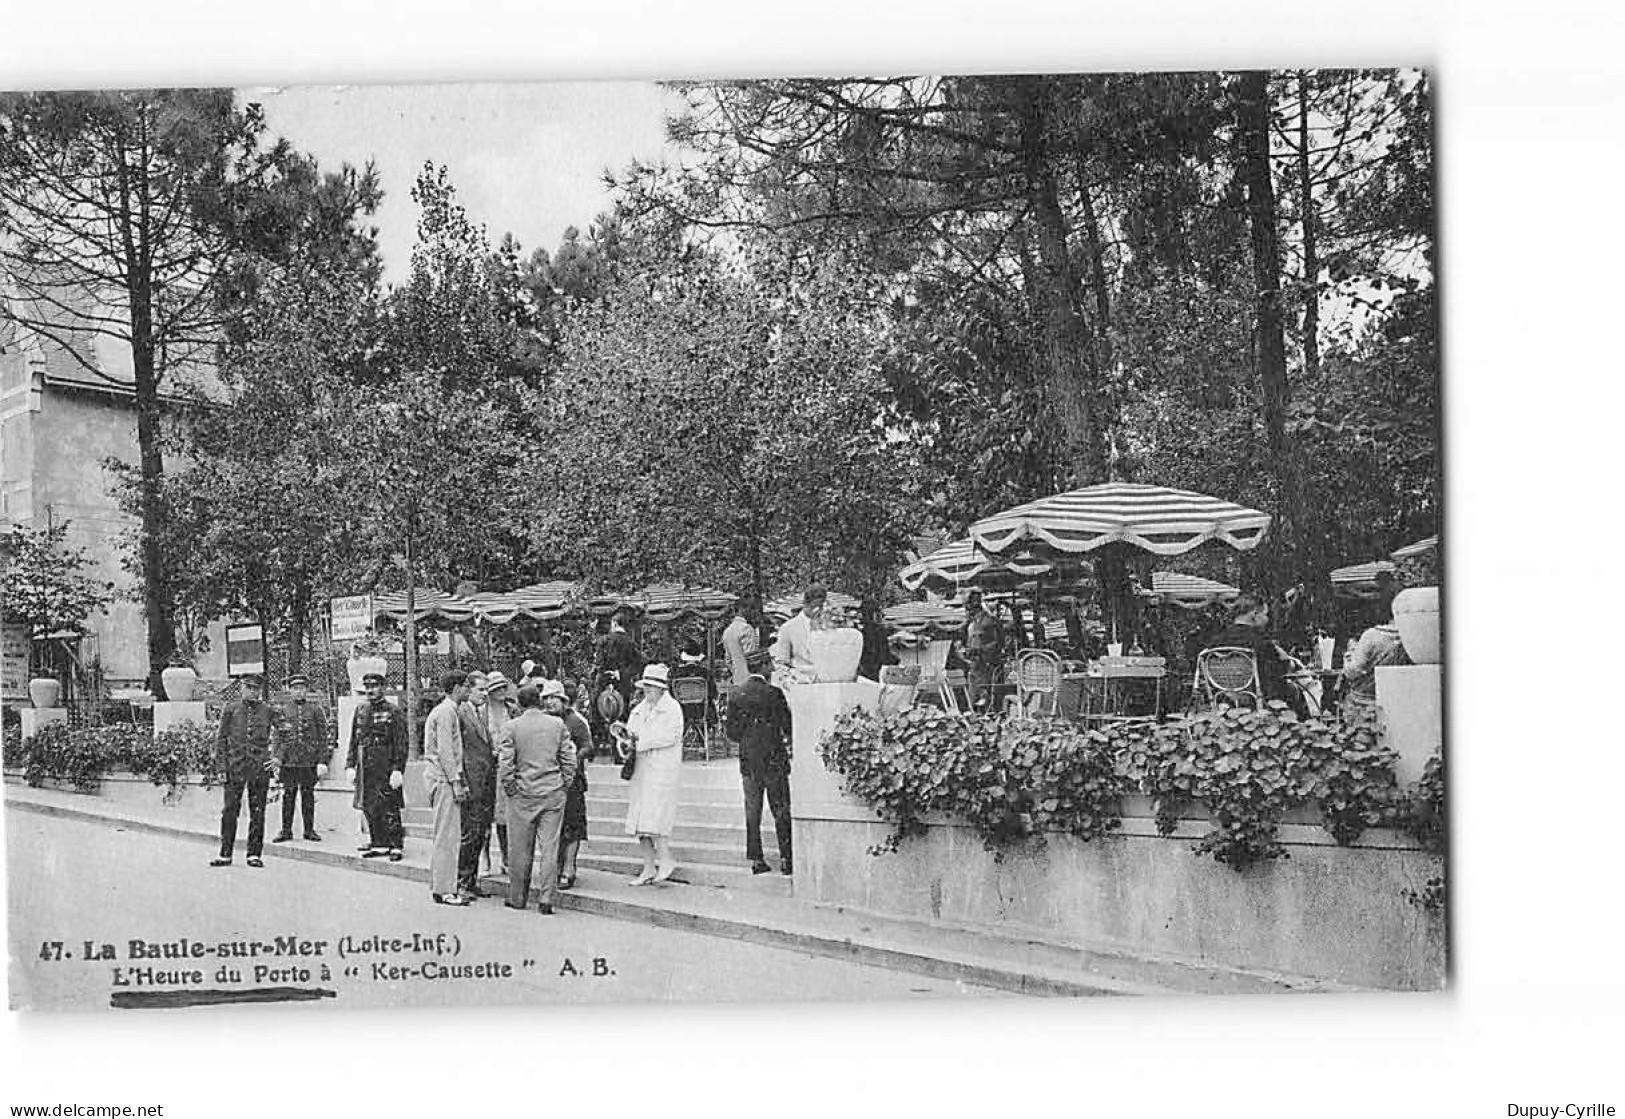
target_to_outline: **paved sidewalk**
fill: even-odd
[[[1347,990],[1324,982],[1268,976],[1177,961],[1111,952],[937,922],[908,920],[737,888],[683,884],[633,887],[617,874],[582,869],[574,889],[560,895],[560,908],[690,931],[1034,995],[1175,994],[1236,994]],[[121,800],[54,789],[32,789],[7,776],[6,809],[43,813],[195,840],[204,859],[218,838],[219,791],[193,788],[175,805],[164,805],[149,785],[150,799]],[[279,825],[278,804],[268,809],[266,857],[296,859],[428,882],[428,851],[423,841],[410,839],[402,862],[362,858],[355,849],[360,838],[347,798],[324,797],[318,804],[318,827],[324,842],[269,843]],[[505,878],[486,876],[481,883],[492,892],[505,889]]]

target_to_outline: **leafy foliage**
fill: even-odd
[[[947,814],[972,823],[994,850],[1049,831],[1068,832],[1088,841],[1120,828],[1120,800],[1135,791],[1150,796],[1160,833],[1173,834],[1183,805],[1198,802],[1207,808],[1214,828],[1192,848],[1238,870],[1287,854],[1277,835],[1285,814],[1300,806],[1319,805],[1325,827],[1341,845],[1352,844],[1367,827],[1395,822],[1395,753],[1380,744],[1370,725],[1301,721],[1282,703],[1259,710],[1225,709],[1169,724],[1125,723],[1088,731],[1063,721],[1001,721],[992,715],[961,718],[924,706],[881,717],[855,709],[843,713],[819,745],[826,764],[842,775],[848,788],[897,829],[880,850],[894,850],[902,840],[922,830],[926,814]]]
[[[104,610],[111,597],[112,584],[93,580],[82,573],[91,562],[83,549],[65,547],[68,521],[47,529],[32,529],[21,526],[13,527],[0,544],[0,614],[29,628],[31,636],[38,638],[57,631],[82,632],[86,621],[95,613]]]
[[[104,774],[117,771],[150,777],[154,785],[163,786],[166,803],[182,795],[188,775],[198,775],[206,787],[218,781],[218,767],[214,735],[205,727],[188,723],[170,727],[154,736],[148,728],[125,722],[75,728],[60,723],[48,725],[26,739],[7,737],[6,767],[23,769],[26,783],[35,787],[47,780],[67,781],[80,791],[97,792]]]

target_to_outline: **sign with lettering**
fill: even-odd
[[[226,625],[226,656],[228,676],[239,676],[247,674],[264,674],[264,644],[262,627],[256,624]]]
[[[332,631],[331,637],[335,641],[353,640],[370,633],[373,623],[373,596],[369,594],[363,595],[333,598],[330,604]]]
[[[0,627],[0,697],[9,700],[27,699],[30,644],[28,626],[19,624],[6,624]]]

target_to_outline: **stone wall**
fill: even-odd
[[[1372,831],[1353,847],[1338,847],[1316,823],[1286,823],[1280,832],[1290,856],[1238,872],[1190,849],[1207,827],[1199,818],[1183,821],[1173,837],[1160,837],[1145,801],[1127,803],[1121,834],[1086,843],[1067,835],[1049,835],[996,860],[973,828],[941,820],[891,854],[867,853],[891,832],[867,807],[847,796],[819,759],[816,738],[837,711],[855,703],[872,706],[878,689],[861,684],[796,687],[788,690],[796,720],[792,783],[798,897],[906,917],[945,921],[1048,940],[1363,987],[1414,990],[1438,989],[1444,983],[1447,937],[1443,911],[1423,909],[1405,896],[1441,872],[1439,859],[1392,831]]]

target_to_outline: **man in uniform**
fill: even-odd
[[[247,865],[261,868],[264,821],[270,781],[274,772],[273,739],[285,733],[286,725],[281,713],[264,701],[262,677],[254,674],[240,677],[242,696],[224,709],[217,737],[219,765],[225,779],[219,856],[209,863],[216,868],[232,865],[236,833],[245,789],[249,804],[249,832],[247,838]]]
[[[403,803],[402,790],[408,747],[404,713],[384,697],[384,676],[369,672],[363,679],[368,701],[356,708],[346,764],[348,778],[355,783],[354,806],[366,815],[371,843],[362,846],[363,857],[387,857],[392,861],[401,862],[404,834],[401,816]]]
[[[292,701],[282,709],[287,728],[278,753],[279,777],[284,789],[281,813],[281,829],[272,842],[286,842],[293,839],[292,827],[296,799],[302,799],[303,839],[320,842],[321,837],[314,827],[315,784],[326,775],[334,746],[325,709],[309,697],[307,676],[295,673],[287,679]]]
[[[783,874],[793,874],[789,779],[791,734],[791,714],[783,692],[764,678],[771,662],[768,653],[760,652],[751,657],[751,675],[729,704],[727,733],[741,744],[739,757],[745,802],[747,858],[751,861],[753,873],[767,873],[771,868],[764,858],[761,834],[762,802],[764,795],[772,812]]]
[[[486,897],[478,884],[479,862],[489,840],[496,795],[496,776],[493,737],[487,711],[488,699],[487,678],[478,672],[468,674],[468,699],[458,706],[462,730],[463,774],[470,793],[461,806],[461,829],[458,868],[458,890],[468,897]]]

